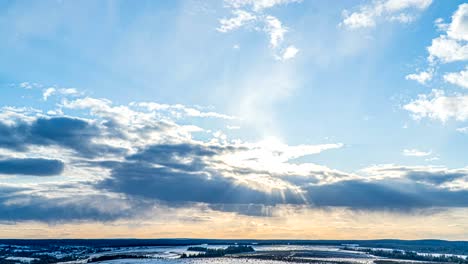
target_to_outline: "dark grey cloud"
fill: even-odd
[[[126,162],[114,162],[104,163],[107,167],[112,169],[111,177],[99,183],[97,188],[103,188],[109,191],[121,193],[131,196],[162,201],[169,204],[192,203],[207,203],[212,209],[224,211],[235,211],[239,213],[250,215],[269,215],[267,208],[280,204],[297,204],[324,207],[344,207],[363,210],[400,210],[405,211],[419,208],[468,206],[468,191],[457,191],[441,188],[436,185],[425,184],[417,179],[427,178],[436,183],[440,183],[463,176],[456,174],[431,175],[421,174],[410,174],[406,180],[384,180],[374,181],[352,180],[341,181],[329,184],[319,184],[316,176],[324,176],[321,172],[310,177],[290,176],[281,178],[300,187],[301,193],[291,189],[266,191],[256,189],[244,184],[240,184],[234,179],[223,175],[224,171],[214,170],[210,164],[212,157],[227,150],[218,147],[214,148],[201,145],[179,144],[173,145],[165,144],[150,146],[140,152],[128,157]],[[248,177],[249,173],[240,173],[240,177]],[[233,171],[240,170],[233,167]]]
[[[433,167],[425,167],[400,166],[390,165],[392,166],[377,167],[372,174],[378,175],[379,173],[383,175],[390,174],[402,174],[406,178],[415,181],[423,182],[431,184],[439,185],[459,179],[466,177],[468,177],[468,169],[448,169]]]
[[[97,188],[103,188],[109,191],[122,193],[133,196],[153,199],[171,204],[180,203],[234,204],[261,204],[272,205],[286,202],[297,204],[303,202],[300,196],[290,190],[273,190],[269,192],[258,190],[240,183],[233,178],[224,176],[221,172],[211,168],[208,163],[213,162],[212,157],[227,151],[234,151],[231,147],[225,148],[192,144],[165,144],[149,146],[137,153],[128,157],[126,162],[119,163],[111,162],[103,163],[103,165],[112,168],[111,177],[99,183]]]
[[[359,209],[386,209],[391,208],[396,209],[400,208],[425,207],[429,205],[428,201],[416,193],[412,192],[405,192],[396,188],[392,188],[392,184],[387,184],[375,182],[366,182],[355,180],[350,181],[343,181],[330,184],[309,186],[306,190],[308,199],[314,206],[334,206],[347,207]]]
[[[407,172],[407,177],[415,181],[419,181],[433,184],[438,185],[456,180],[461,178],[468,177],[468,173],[456,172],[431,172],[417,171]]]
[[[28,130],[29,126],[24,123],[20,123],[13,125],[6,125],[0,121],[0,147],[20,151],[24,151],[27,149],[25,144],[26,138],[28,134]]]
[[[0,174],[11,174],[16,175],[18,174],[23,175],[46,176],[59,175],[63,171],[64,167],[64,163],[59,160],[44,159],[38,158],[36,159],[32,158],[26,159],[8,159],[0,160]]]
[[[169,168],[194,172],[202,170],[207,166],[202,159],[208,157],[208,158],[220,153],[222,149],[218,147],[207,147],[199,145],[185,143],[183,144],[168,144],[154,145],[150,146],[138,153],[127,157],[127,160],[142,163],[149,163],[158,164]]]
[[[187,171],[200,171],[207,167],[204,159],[210,159],[209,163],[215,162],[211,158],[216,155],[219,155],[227,152],[231,152],[239,149],[229,146],[224,147],[216,146],[206,146],[197,144],[183,143],[178,144],[164,144],[152,145],[144,149],[137,153],[126,158],[128,161],[158,164],[169,168]]]
[[[33,189],[8,187],[0,187],[0,221],[8,222],[25,221],[56,222],[79,221],[109,221],[124,218],[131,218],[141,213],[143,209],[142,203],[138,203],[129,209],[123,206],[118,206],[119,201],[114,200],[104,195],[75,195],[72,197],[62,198],[47,198],[43,196],[32,193]],[[112,206],[113,210],[109,210]]]
[[[276,206],[285,204],[327,208],[346,207],[355,210],[366,210],[375,211],[388,210],[407,212],[414,210],[435,208],[468,207],[468,191],[452,191],[420,183],[387,181],[367,182],[355,180],[322,185],[307,185],[303,190],[302,197],[290,191],[280,192],[265,192],[253,189],[247,186],[238,184],[232,179],[206,172],[194,172],[172,171],[167,168],[144,167],[137,163],[119,163],[106,164],[114,167],[111,177],[93,186],[102,190],[123,194],[125,198],[113,198],[103,195],[80,195],[64,198],[46,198],[42,196],[27,193],[31,190],[6,187],[0,189],[0,221],[21,221],[30,220],[52,222],[81,220],[98,221],[110,221],[123,218],[134,218],[144,215],[147,209],[159,204],[173,208],[191,206],[200,203],[206,204],[211,210],[234,212],[245,215],[267,217],[272,216]],[[55,187],[71,190],[77,186],[64,185]],[[118,206],[120,202],[131,202],[131,206]],[[19,203],[9,203],[13,200],[19,200]]]
[[[314,207],[344,207],[361,210],[391,210],[404,211],[434,207],[468,207],[468,191],[455,191],[415,182],[384,181],[366,182],[358,180],[346,181],[323,185],[309,184],[303,187],[301,195],[291,190],[274,190],[270,192],[257,190],[245,185],[240,185],[234,180],[214,173],[207,170],[196,172],[173,171],[167,168],[146,167],[139,164],[129,163],[113,170],[111,177],[100,183],[99,187],[107,190],[145,199],[152,199],[170,204],[199,202],[208,204],[212,209],[221,211],[236,212],[247,215],[266,216],[271,215],[271,206],[283,204],[302,205],[308,205]]]
[[[31,123],[19,122],[13,125],[7,125],[0,122],[0,147],[6,148],[19,151],[27,151],[28,147],[32,145],[51,146],[59,146],[71,149],[80,155],[90,157],[111,153],[118,153],[122,154],[126,151],[120,148],[94,143],[93,140],[104,134],[101,128],[96,125],[81,119],[66,117],[57,117],[53,118],[39,118]]]
[[[199,202],[211,204],[213,203],[232,204],[275,204],[284,203],[287,198],[287,203],[298,203],[302,202],[299,196],[290,191],[282,192],[278,190],[268,193],[264,191],[256,190],[246,185],[237,183],[235,179],[222,176],[209,169],[188,172],[175,170],[165,167],[150,167],[140,163],[125,163],[113,169],[111,177],[98,184],[98,188],[103,188],[109,191],[123,193],[129,195],[154,199],[168,203],[184,203]]]
[[[310,186],[306,188],[308,201],[313,205],[317,206],[346,207],[357,209],[378,210],[392,209],[397,210],[406,210],[433,207],[468,207],[468,191],[462,190],[456,191],[429,185],[408,181],[384,181],[368,182],[353,180],[351,181],[343,181],[331,184]]]
[[[185,143],[178,144],[165,144],[153,145],[146,148],[140,152],[136,154],[132,155],[127,158],[128,160],[132,160],[152,162],[171,161],[178,157],[210,157],[219,154],[223,151],[223,148],[216,146],[207,146]]]
[[[91,158],[108,153],[118,154],[124,157],[123,161],[74,161],[74,166],[103,167],[110,170],[110,176],[99,182],[89,181],[87,186],[105,192],[111,192],[134,202],[131,210],[107,206],[121,198],[112,198],[102,195],[70,197],[65,200],[27,194],[24,190],[0,189],[0,215],[0,220],[9,221],[32,220],[44,221],[67,220],[91,220],[106,221],[120,218],[133,217],[144,212],[144,207],[159,204],[170,207],[189,206],[202,203],[212,210],[224,211],[257,216],[271,216],[274,206],[284,204],[317,207],[344,207],[361,210],[393,210],[406,211],[414,209],[437,207],[468,207],[468,191],[461,190],[457,191],[441,188],[441,184],[465,177],[465,173],[451,170],[439,172],[395,168],[406,174],[403,180],[352,180],[340,181],[328,184],[320,184],[320,178],[339,180],[351,176],[340,172],[318,171],[306,176],[287,176],[277,175],[266,169],[255,171],[249,168],[230,167],[220,161],[216,156],[230,152],[239,151],[238,147],[216,146],[190,143],[150,145],[127,157],[123,149],[95,143],[95,139],[107,135],[124,139],[125,132],[116,121],[103,121],[101,125],[81,119],[68,117],[39,118],[30,123],[18,122],[14,125],[8,125],[0,122],[0,147],[18,151],[27,151],[30,146],[58,146],[74,150],[78,155]],[[61,174],[65,165],[60,160],[36,159],[15,159],[4,157],[0,162],[0,173],[44,176]],[[238,181],[243,177],[247,178],[256,174],[267,174],[272,177],[277,177],[297,187],[297,189],[260,189]],[[74,186],[56,186],[58,191],[68,188],[67,193],[73,194]],[[22,202],[11,203],[12,198]],[[234,173],[238,178],[229,177]]]

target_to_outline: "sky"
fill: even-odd
[[[456,0],[388,0],[350,1],[275,0],[93,1],[48,0],[44,1],[0,1],[0,199],[0,238],[197,238],[372,239],[379,238],[468,240],[468,3]]]

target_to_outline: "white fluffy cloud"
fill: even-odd
[[[454,14],[452,17],[452,21],[448,28],[447,35],[452,39],[468,41],[468,4],[462,4]]]
[[[368,11],[361,10],[360,12],[354,12],[350,14],[346,12],[344,12],[345,19],[343,21],[340,25],[342,25],[350,29],[367,28],[374,27],[375,25],[375,21],[372,14]]]
[[[243,26],[247,23],[252,21],[256,19],[256,16],[246,11],[242,10],[233,10],[233,12],[232,12],[234,16],[230,18],[224,18],[219,20],[220,24],[220,25],[217,29],[218,31],[223,32],[227,32],[233,30],[234,30]]]
[[[49,97],[56,92],[56,89],[52,87],[45,89],[43,93],[43,99],[45,102],[48,98]]]
[[[434,90],[428,95],[419,95],[417,99],[403,106],[403,108],[411,113],[415,119],[428,118],[444,122],[453,119],[460,121],[464,121],[468,120],[468,95],[462,95],[446,96],[444,92],[440,90]]]
[[[402,23],[408,23],[413,21],[416,13],[425,9],[430,6],[433,0],[377,0],[379,1],[374,1],[370,4],[360,6],[357,11],[351,12],[346,9],[343,13],[344,18],[340,25],[349,29],[370,28],[375,27],[378,21],[382,19],[390,21],[394,21]]]
[[[466,68],[466,69],[459,72],[454,72],[445,74],[443,77],[446,82],[459,86],[463,88],[468,89],[468,68]]]
[[[77,95],[80,93],[74,88],[63,88],[49,87],[43,91],[43,100],[46,101],[50,96],[58,94],[66,96],[72,96]]]
[[[412,80],[416,81],[421,84],[425,84],[432,79],[433,75],[433,73],[430,69],[429,71],[422,71],[416,74],[410,74],[405,76],[406,79],[408,80]]]
[[[291,45],[292,46],[287,47],[283,53],[280,59],[283,60],[287,60],[291,59],[295,57],[299,51],[296,47]]]
[[[450,24],[435,23],[443,26],[437,26],[442,29],[447,29],[446,34],[440,36],[432,40],[432,44],[427,48],[429,53],[429,61],[434,62],[439,61],[443,63],[448,63],[458,61],[464,61],[468,59],[468,46],[466,41],[468,41],[468,4],[461,4],[452,16],[452,20]]]
[[[271,16],[266,16],[265,21],[266,23],[265,30],[268,34],[270,38],[270,44],[273,48],[277,48],[279,45],[284,39],[284,35],[287,31],[287,30],[282,24],[280,20],[275,17]]]
[[[432,44],[427,49],[429,53],[429,61],[434,62],[437,60],[443,63],[448,63],[458,61],[463,61],[468,59],[468,45],[467,45],[444,35],[432,40]]]
[[[435,24],[438,30],[442,31],[441,35],[433,39],[431,45],[427,47],[428,55],[429,68],[433,69],[439,64],[468,61],[468,4],[461,4],[453,14],[450,23],[444,23],[443,18],[436,19]],[[418,98],[407,104],[403,108],[411,112],[415,119],[427,118],[437,120],[444,122],[450,119],[461,121],[468,120],[468,95],[458,94],[447,96],[443,90],[433,90],[432,93],[419,95]],[[450,72],[443,75],[444,81],[464,88],[468,88],[468,68],[464,68],[466,69],[459,72]],[[432,75],[433,71],[407,75],[406,79],[415,80],[424,84],[433,77]]]

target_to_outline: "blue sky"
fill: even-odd
[[[49,236],[60,236],[67,225],[85,225],[89,231],[110,220],[120,224],[103,236],[143,236],[127,223],[144,220],[156,226],[165,220],[152,218],[141,211],[159,210],[160,215],[183,214],[205,215],[217,224],[226,215],[281,227],[285,211],[300,207],[299,225],[307,225],[306,214],[316,214],[319,219],[341,218],[319,210],[329,208],[351,214],[363,209],[370,217],[349,225],[369,229],[370,219],[396,214],[404,221],[419,220],[421,210],[436,209],[433,225],[440,226],[440,232],[418,230],[417,234],[400,233],[409,237],[467,238],[456,234],[467,225],[447,228],[442,211],[463,215],[468,205],[468,170],[465,157],[468,146],[468,69],[468,5],[465,1],[413,0],[340,1],[246,0],[203,1],[175,1],[44,1],[40,2],[6,1],[0,3],[0,107],[0,185],[5,191],[0,197],[6,227],[0,236],[10,237],[11,221],[18,226],[36,226],[38,230],[51,222],[60,222]],[[304,234],[325,238],[337,237],[338,227],[319,234],[314,228]],[[102,201],[84,212],[81,204],[94,195]],[[30,197],[36,197],[46,205],[44,211],[33,212],[34,205]],[[166,235],[155,231],[154,236],[178,236],[175,223]],[[255,237],[276,236],[257,226]],[[109,203],[111,208],[126,208],[121,203],[139,210],[104,209]],[[183,194],[193,188],[204,190],[191,196]],[[244,232],[214,233],[221,238]],[[67,197],[66,205],[54,202],[57,197]],[[245,209],[246,204],[262,210],[253,212]],[[364,236],[377,238],[379,229]],[[76,215],[62,213],[76,207]],[[232,199],[222,198],[228,189]],[[356,197],[350,201],[342,200],[346,195]],[[365,201],[380,196],[376,203]],[[77,194],[83,195],[82,200],[72,198]],[[191,234],[203,238],[204,232]],[[44,217],[52,212],[58,217]],[[290,237],[298,236],[290,229]]]

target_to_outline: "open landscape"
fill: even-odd
[[[232,240],[204,240],[182,239],[150,240],[123,239],[119,240],[6,240],[0,241],[0,263],[4,264],[23,263],[37,264],[58,263],[200,263],[218,263],[222,264],[239,263],[282,263],[286,262],[301,263],[328,263],[332,264],[361,263],[389,264],[396,263],[468,263],[468,242],[453,242],[433,240],[411,241],[389,240],[361,241],[304,241]]]

